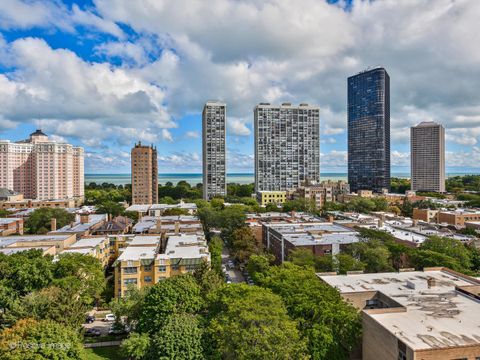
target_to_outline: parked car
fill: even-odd
[[[87,328],[84,335],[88,337],[94,337],[101,336],[101,333],[99,329],[93,328],[89,328],[88,330]]]
[[[105,321],[112,322],[116,320],[116,318],[114,314],[106,314],[104,319],[102,320]]]
[[[91,315],[88,315],[86,318],[86,321],[84,322],[89,323],[93,323],[96,319],[95,320],[95,316]]]
[[[127,332],[127,331],[123,326],[119,325],[113,324],[110,328],[108,332],[109,335],[115,335],[126,334]]]

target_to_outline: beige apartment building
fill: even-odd
[[[351,274],[343,275],[318,274],[321,280],[338,290],[345,300],[361,311],[362,323],[362,337],[361,356],[353,354],[352,359],[379,360],[480,360],[480,305],[479,300],[480,280],[443,268],[428,268],[423,271],[412,271],[396,273]]]
[[[411,189],[418,191],[426,191],[445,192],[445,130],[442,125],[432,121],[425,121],[411,128]]]
[[[153,146],[148,146],[142,145],[140,142],[132,148],[131,153],[132,198],[132,204],[153,204],[158,203],[158,174],[157,151]]]
[[[51,140],[40,130],[36,130],[28,139],[12,143],[8,140],[0,140],[0,188],[5,188],[24,195],[24,198],[42,200],[84,198],[84,149],[70,144],[62,143]]]
[[[192,272],[205,261],[210,264],[210,257],[206,240],[201,236],[194,234],[179,234],[177,235],[169,235],[165,242],[164,237],[156,235],[144,236],[136,236],[132,239],[127,240],[127,245],[122,249],[122,253],[114,263],[115,287],[115,293],[117,297],[121,297],[125,295],[129,286],[134,286],[140,288],[153,285],[162,280],[177,275]]]
[[[339,200],[342,195],[346,195],[350,193],[350,189],[349,184],[344,181],[323,181],[316,184],[307,184],[297,189],[294,195],[296,197],[303,199],[311,204],[314,204],[316,209],[321,209],[326,202],[335,202]]]

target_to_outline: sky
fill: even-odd
[[[39,0],[0,0],[0,139],[22,140],[39,127],[54,139],[86,147],[85,169],[87,173],[128,173],[130,169],[130,150],[136,141],[157,146],[160,173],[192,173],[201,171],[201,112],[205,101],[217,99],[227,102],[227,172],[253,172],[254,160],[253,129],[253,107],[260,102],[310,103],[320,106],[321,138],[321,172],[345,172],[347,160],[346,105],[347,77],[370,67],[381,65],[389,72],[391,85],[391,152],[392,172],[409,172],[409,128],[423,121],[433,120],[445,125],[447,172],[480,172],[480,0],[355,0],[347,1],[299,0]]]

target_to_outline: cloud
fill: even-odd
[[[196,171],[200,171],[202,165],[201,160],[201,156],[196,152],[175,152],[169,155],[162,155],[158,156],[159,167],[163,169],[167,169],[175,171],[186,171],[191,172],[192,170]]]
[[[200,137],[200,134],[196,131],[187,131],[184,136],[185,136],[185,138],[195,139]]]
[[[480,42],[480,1],[456,0],[376,1],[354,0],[347,11],[340,5],[314,0],[210,0],[167,0],[161,1],[95,0],[90,7],[67,6],[55,1],[31,1],[5,0],[0,3],[0,27],[4,29],[24,29],[39,27],[78,34],[79,42],[92,31],[109,35],[99,38],[94,50],[95,59],[105,62],[84,61],[69,50],[52,48],[42,40],[27,38],[8,43],[0,37],[0,62],[11,71],[0,75],[0,129],[22,122],[41,121],[59,129],[57,135],[77,137],[84,143],[100,148],[123,144],[140,137],[154,141],[173,141],[169,128],[177,126],[173,119],[200,113],[206,99],[223,99],[228,105],[228,133],[245,138],[252,135],[253,107],[260,102],[306,102],[319,105],[323,156],[321,163],[345,166],[347,160],[339,149],[346,136],[346,78],[370,66],[381,64],[388,70],[391,80],[391,111],[392,163],[404,163],[408,160],[400,155],[409,139],[409,128],[424,120],[433,120],[445,125],[448,145],[459,146],[468,154],[473,153],[470,147],[478,144],[480,133],[480,106],[478,95],[480,72],[480,47],[471,45]],[[248,154],[252,149],[239,149]],[[191,129],[181,129],[184,134]]]

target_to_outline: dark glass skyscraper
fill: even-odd
[[[351,191],[368,190],[379,192],[384,188],[390,189],[390,85],[389,76],[384,68],[377,68],[365,71],[348,78],[348,181],[350,185]]]

